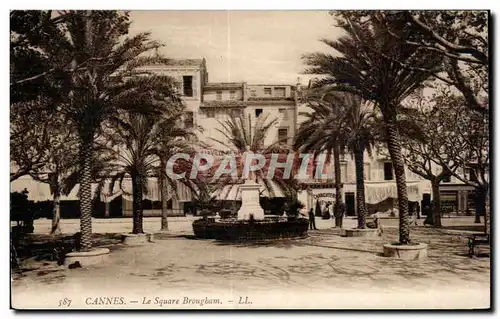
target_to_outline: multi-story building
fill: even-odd
[[[209,82],[204,87],[203,101],[200,106],[199,120],[198,124],[203,128],[202,141],[215,148],[224,149],[227,142],[226,137],[219,131],[223,128],[220,123],[232,118],[243,117],[245,121],[249,119],[253,129],[258,117],[264,118],[269,122],[277,119],[275,126],[270,129],[265,141],[267,145],[279,140],[291,143],[295,133],[296,105],[296,87],[292,85],[254,84],[247,84],[246,82],[214,83]],[[222,142],[218,144],[215,140]]]

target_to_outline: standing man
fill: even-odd
[[[310,230],[317,230],[315,223],[315,217],[313,209],[311,208],[309,212],[309,222]]]

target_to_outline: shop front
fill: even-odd
[[[376,210],[380,212],[389,212],[397,210],[397,187],[395,182],[367,182],[365,185],[365,198],[369,214]],[[322,208],[328,204],[334,205],[335,200],[335,188],[331,187],[325,188],[316,185],[309,187],[299,195],[299,200],[306,204],[307,209],[314,208],[318,201]],[[356,186],[352,183],[345,183],[342,189],[342,199],[346,206],[346,215],[351,216],[356,214]],[[418,203],[422,198],[422,194],[419,182],[407,182],[408,201]]]

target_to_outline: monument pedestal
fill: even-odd
[[[260,185],[252,180],[246,180],[245,183],[239,186],[239,191],[241,191],[241,195],[242,205],[240,209],[237,214],[237,220],[248,220],[252,214],[255,220],[264,220],[264,212],[259,202],[259,194]]]

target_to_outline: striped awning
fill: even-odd
[[[53,196],[51,192],[49,184],[39,182],[35,180],[28,176],[25,176],[10,183],[10,192],[21,192],[26,189],[28,192],[28,199],[36,202],[45,201],[49,201],[53,200]],[[78,200],[79,185],[76,185],[72,190],[67,196],[63,195],[60,198],[61,201],[71,201]],[[104,192],[108,188],[104,188],[101,197],[102,200],[106,199],[110,201],[112,196],[105,196]],[[94,195],[98,186],[95,182],[92,186],[92,195]]]
[[[28,199],[36,202],[53,200],[53,195],[52,195],[48,184],[39,182],[28,176],[25,176],[10,183],[11,192],[21,192],[25,189],[28,190]],[[116,197],[121,196],[127,200],[132,201],[132,186],[131,179],[124,179],[122,186],[122,190],[116,182],[114,188],[110,194],[110,182],[106,181],[100,195],[101,202],[109,202],[115,199]],[[148,178],[147,192],[143,194],[143,198],[152,201],[161,201],[160,192],[157,178]],[[191,191],[187,186],[182,183],[177,181],[177,199],[180,201],[191,201]],[[77,184],[67,196],[61,196],[60,201],[74,201],[78,200],[79,185]],[[98,186],[98,183],[92,183],[92,196],[94,196]],[[168,199],[173,198],[169,194]]]

